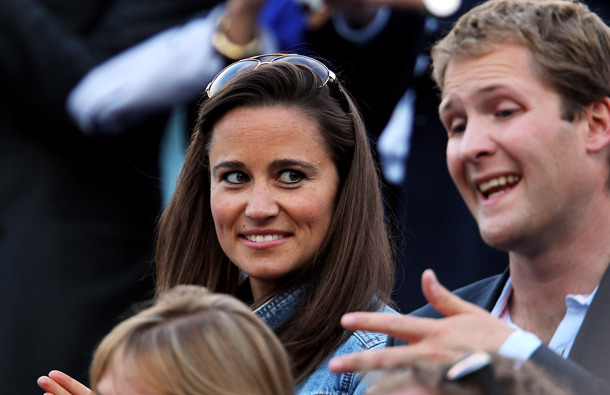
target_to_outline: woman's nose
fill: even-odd
[[[246,211],[246,215],[251,218],[259,220],[264,220],[271,217],[277,216],[279,212],[279,206],[277,202],[276,197],[272,190],[266,185],[254,185],[249,193]]]

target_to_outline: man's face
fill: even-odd
[[[505,45],[481,57],[452,60],[447,67],[440,116],[448,132],[447,162],[450,175],[478,224],[481,235],[487,243],[501,249],[533,254],[569,237],[579,213],[594,188],[587,174],[590,168],[583,136],[587,126],[586,118],[570,122],[561,119],[561,102],[557,93],[541,83],[533,68],[534,62],[530,50],[518,45]]]

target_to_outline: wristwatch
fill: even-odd
[[[457,381],[469,377],[478,383],[484,394],[501,394],[500,386],[495,377],[492,364],[492,358],[487,352],[481,351],[475,352],[468,352],[462,355],[452,362],[451,366],[447,370],[444,378],[448,381]]]
[[[257,32],[256,36],[248,43],[240,45],[231,41],[227,35],[227,32],[230,27],[230,22],[223,17],[218,22],[216,32],[212,35],[211,43],[218,53],[227,58],[234,61],[237,60],[250,57],[260,53],[262,47],[262,43],[260,33]]]

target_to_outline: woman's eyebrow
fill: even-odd
[[[318,167],[313,164],[309,162],[291,159],[280,159],[272,162],[270,166],[273,169],[281,169],[293,167],[296,167],[315,173],[318,171]]]
[[[241,170],[245,168],[245,166],[243,162],[232,160],[228,160],[230,161],[223,161],[215,165],[212,170],[212,174],[216,174],[223,169],[226,169]]]
[[[269,165],[270,169],[275,170],[279,170],[287,168],[299,168],[310,172],[315,175],[319,170],[317,166],[309,162],[299,160],[291,159],[279,159],[274,161]],[[223,161],[215,165],[212,169],[212,174],[216,175],[224,169],[239,170],[244,170],[246,167],[244,163],[240,161],[232,160]]]

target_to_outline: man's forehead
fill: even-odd
[[[503,47],[499,47],[477,56],[461,56],[451,60],[446,67],[444,75],[444,85],[441,93],[442,101],[453,100],[468,91],[486,94],[515,84],[524,80],[540,80],[539,74],[536,70],[533,55],[529,49],[521,45],[508,45]]]

